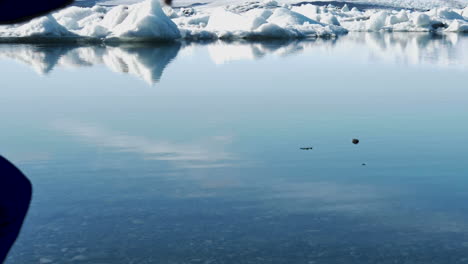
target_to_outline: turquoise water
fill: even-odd
[[[429,36],[424,34],[351,34],[338,39],[294,42],[230,43],[118,46],[0,45],[0,112],[2,116],[0,139],[1,154],[10,159],[28,175],[34,186],[34,199],[22,233],[6,263],[397,263],[468,263],[468,164],[468,85],[468,35]],[[350,143],[354,137],[361,140],[357,145]]]

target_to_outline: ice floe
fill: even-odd
[[[289,0],[281,3],[273,0],[242,2],[237,1],[224,5],[207,5],[173,8],[161,4],[160,0],[146,0],[135,4],[106,7],[97,5],[92,7],[81,7],[73,6],[59,11],[51,15],[38,18],[24,24],[0,27],[0,41],[13,41],[43,39],[108,42],[113,41],[125,42],[132,41],[163,41],[183,39],[290,39],[328,37],[333,37],[355,31],[377,32],[382,31],[397,32],[468,32],[468,7],[462,7],[458,4],[445,7],[434,4],[435,8],[429,10],[382,7],[375,5],[357,5],[353,2],[346,3],[334,2],[336,6],[310,2],[296,2]]]

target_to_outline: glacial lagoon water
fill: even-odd
[[[29,176],[34,186],[34,198],[20,238],[6,263],[203,263],[207,264],[276,263],[307,264],[316,263],[468,263],[468,35],[389,34],[351,34],[335,39],[308,41],[248,43],[244,42],[182,43],[167,45],[78,46],[66,45],[0,45],[0,114],[0,153],[10,159]],[[361,140],[357,145],[350,143],[354,137]]]

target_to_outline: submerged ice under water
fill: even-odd
[[[22,233],[6,263],[143,263],[281,264],[327,263],[332,264],[465,263],[468,239],[467,168],[468,143],[467,36],[456,34],[433,35],[423,34],[352,33],[336,39],[307,41],[235,42],[216,41],[206,45],[180,42],[162,46],[141,44],[110,45],[0,44],[0,111],[2,115],[0,142],[2,154],[17,164],[34,183],[34,199]],[[361,141],[358,145],[351,144],[354,137]],[[314,147],[304,152],[300,147]]]
[[[460,4],[435,5],[429,10],[388,6],[384,9],[378,5],[368,5],[366,9],[359,9],[352,1],[350,4],[337,2],[333,5],[327,5],[311,2],[296,1],[278,2],[271,0],[247,2],[234,2],[174,8],[161,5],[160,0],[145,0],[145,1],[128,5],[83,7],[73,6],[50,15],[35,19],[25,24],[0,27],[0,41],[7,42],[30,41],[95,41],[115,42],[169,40],[185,39],[195,40],[218,39],[289,39],[327,37],[332,37],[345,34],[350,31],[365,31],[370,32],[389,31],[412,32],[468,32],[468,6],[464,7]]]

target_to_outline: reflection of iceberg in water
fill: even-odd
[[[48,45],[44,46],[26,45],[0,45],[0,58],[9,58],[29,64],[37,72],[43,74],[49,73],[57,65],[60,58],[72,50],[73,50],[73,47],[65,45]]]
[[[452,66],[458,66],[465,70],[468,65],[468,36],[455,34],[439,35],[397,33],[369,33],[365,34],[350,34],[349,39],[357,45],[366,46],[370,51],[371,55],[368,59],[408,65],[432,65],[441,67]],[[348,49],[356,48],[352,46]]]
[[[306,53],[314,54],[310,56],[331,54],[335,57],[341,54],[344,58],[351,56],[361,55],[365,62],[374,61],[381,61],[393,64],[449,66],[460,66],[466,70],[468,63],[468,36],[457,34],[435,35],[426,34],[392,33],[351,33],[346,36],[331,40],[292,41],[276,42],[242,43],[220,43],[207,47],[213,63],[221,64],[239,60],[252,60],[262,58],[269,54],[280,57],[290,55]]]
[[[140,44],[110,46],[98,45],[91,46],[61,45],[0,45],[0,58],[9,58],[29,64],[40,74],[47,74],[56,67],[89,67],[97,65],[103,65],[116,72],[126,73],[142,79],[151,84],[159,81],[166,67],[178,54],[183,45],[183,54],[195,47],[202,47],[207,49],[210,58],[214,64],[222,64],[240,60],[255,60],[271,56],[283,57],[305,54],[313,60],[319,56],[329,58],[338,58],[349,61],[365,63],[376,61],[392,64],[419,65],[432,65],[440,67],[458,67],[464,69],[468,69],[468,36],[459,34],[432,35],[424,33],[352,33],[336,39],[325,39],[295,41],[291,40],[260,42],[235,42],[217,41],[205,45],[201,44],[177,43],[159,46]]]
[[[174,44],[156,48],[149,46],[138,46],[118,47],[108,48],[113,52],[110,52],[103,57],[104,62],[108,67],[117,72],[125,72],[139,77],[150,83],[154,83],[159,81],[165,68],[177,55],[180,48],[180,44]]]
[[[52,71],[56,67],[83,67],[103,64],[115,72],[127,73],[142,79],[149,83],[155,83],[159,81],[166,67],[177,55],[180,49],[180,44],[175,43],[170,45],[162,45],[155,46],[143,45],[99,46],[47,45],[6,45],[0,46],[0,58],[11,58],[29,64],[40,74],[46,74]]]
[[[300,53],[304,50],[304,46],[310,45],[310,43],[317,43],[317,42],[330,44],[335,42],[335,40],[330,40],[324,41],[320,40],[280,40],[264,42],[231,42],[231,43],[219,41],[215,44],[208,46],[208,49],[210,57],[215,64],[224,64],[232,61],[245,60],[254,60],[262,58],[269,54],[281,56],[293,55]]]

